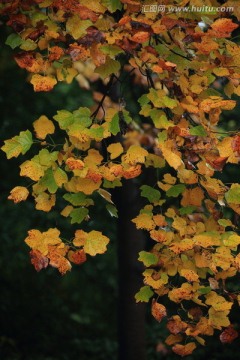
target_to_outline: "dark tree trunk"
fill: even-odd
[[[118,231],[118,255],[119,277],[119,360],[145,360],[145,308],[144,304],[136,303],[134,296],[143,285],[142,280],[142,276],[143,268],[141,264],[138,260],[138,253],[144,249],[145,239],[144,233],[138,230],[130,220],[137,216],[141,207],[139,194],[137,185],[133,180],[123,181],[123,187],[116,190],[114,195],[119,214]]]

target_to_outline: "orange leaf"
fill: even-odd
[[[232,31],[233,31],[240,26],[239,25],[235,23],[233,23],[231,19],[227,18],[219,18],[221,19],[217,19],[211,26],[211,27],[214,31],[216,37],[228,37],[230,36]]]
[[[154,300],[153,299],[151,311],[154,318],[159,322],[161,321],[163,317],[167,316],[166,307],[163,305],[158,303]]]
[[[196,346],[197,345],[193,342],[191,342],[185,345],[177,344],[173,346],[172,350],[177,354],[181,356],[186,356],[192,354],[193,350],[195,350]]]
[[[38,74],[34,74],[31,79],[31,81],[30,81],[34,88],[34,91],[37,92],[43,91],[47,92],[52,90],[55,85],[57,84],[57,80],[53,77],[49,76],[43,76]]]
[[[150,34],[148,32],[142,31],[140,31],[136,33],[130,38],[133,42],[139,43],[141,44],[145,42],[150,38]]]
[[[80,265],[78,264],[80,264],[84,263],[87,259],[86,255],[83,249],[75,251],[70,250],[68,253],[68,258],[72,263]]]

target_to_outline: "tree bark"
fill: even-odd
[[[138,192],[138,188],[136,184],[133,180],[128,180],[123,182],[122,188],[116,190],[115,195],[115,202],[117,206],[119,215],[118,228],[118,258],[119,280],[119,316],[118,320],[119,324],[119,360],[145,360],[145,309],[145,305],[140,303],[137,304],[134,297],[142,285],[142,277],[143,267],[138,260],[138,253],[144,249],[145,239],[143,232],[139,231],[131,221],[135,217],[137,216],[141,207],[141,199]]]

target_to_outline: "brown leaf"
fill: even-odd
[[[36,250],[31,250],[30,253],[31,262],[35,268],[37,272],[38,272],[44,268],[46,268],[48,265],[49,261],[47,257],[42,255],[42,253],[40,251]]]
[[[163,305],[158,303],[154,300],[153,299],[151,311],[154,318],[160,323],[163,318],[163,317],[167,316],[166,307]]]
[[[223,344],[232,343],[238,336],[239,335],[237,331],[231,326],[228,326],[220,335],[220,340]]]

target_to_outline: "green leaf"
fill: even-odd
[[[205,295],[203,294],[207,294],[211,291],[211,287],[209,286],[205,287],[203,287],[198,289],[198,291],[199,293]]]
[[[152,109],[149,114],[153,122],[155,127],[158,129],[167,129],[171,126],[173,126],[173,123],[169,121],[168,120],[165,113],[163,111],[156,109]]]
[[[21,37],[17,34],[13,34],[15,33],[11,34],[7,37],[7,38],[5,42],[5,44],[9,46],[13,49],[14,49],[20,45],[21,45],[23,41]]]
[[[236,205],[240,204],[240,185],[238,184],[232,184],[230,190],[225,193],[225,197],[227,202],[231,204],[236,204]]]
[[[61,129],[66,130],[74,121],[74,117],[73,119],[72,113],[66,110],[59,110],[61,111],[57,111],[57,115],[53,116],[54,120],[56,120],[58,122]]]
[[[152,265],[156,265],[158,261],[158,259],[157,255],[154,254],[149,252],[143,251],[142,250],[139,254],[139,256],[138,260],[144,263],[145,266],[148,267]]]
[[[170,50],[169,49],[166,45],[162,44],[158,44],[160,45],[155,46],[156,51],[162,56],[166,56],[166,55],[170,54]]]
[[[101,0],[102,5],[106,7],[111,13],[113,13],[118,10],[121,10],[122,9],[122,5],[120,0]]]
[[[113,117],[109,125],[109,130],[114,136],[116,135],[118,135],[116,134],[120,132],[119,120],[119,116],[117,112]]]
[[[145,94],[141,96],[138,100],[138,101],[141,106],[141,107],[148,104],[150,101],[148,97],[147,98],[147,94]]]
[[[49,192],[49,193],[53,194],[57,192],[58,186],[54,178],[53,170],[51,169],[47,169],[47,170],[42,178],[39,183],[41,185],[45,186]]]
[[[115,56],[119,54],[124,52],[121,48],[116,45],[104,45],[100,47],[100,50],[105,54],[111,56],[109,57]]]
[[[100,65],[98,68],[96,68],[95,72],[99,74],[103,80],[104,79],[107,78],[109,75],[117,73],[120,69],[121,66],[119,62],[110,58],[111,57],[107,57],[105,64]]]
[[[202,137],[207,136],[207,133],[202,125],[198,125],[200,126],[196,126],[190,129],[190,131],[189,131],[191,135],[198,136]]]
[[[18,141],[22,147],[22,154],[24,155],[30,148],[33,143],[32,134],[29,130],[25,130],[27,131],[21,131],[18,137]]]
[[[167,189],[166,195],[169,197],[178,197],[185,189],[186,188],[185,185],[181,184],[179,184],[172,186],[168,191]]]
[[[87,208],[81,207],[82,208],[77,208],[73,210],[72,211],[70,214],[71,220],[71,224],[77,223],[79,224],[85,219],[88,214],[88,212],[89,212]]]
[[[123,110],[122,113],[123,113],[124,121],[128,124],[130,124],[133,120],[129,114],[129,112],[125,110]]]
[[[163,96],[162,101],[164,105],[168,108],[172,109],[178,106],[178,101],[167,96]]]
[[[89,20],[82,20],[78,15],[74,15],[68,19],[66,23],[66,29],[69,34],[76,40],[86,34],[86,29],[94,24]]]
[[[150,287],[151,286],[145,286],[141,288],[139,292],[135,295],[136,302],[148,302],[149,300],[154,294]]]
[[[118,211],[115,205],[111,204],[107,204],[106,207],[107,210],[112,217],[114,217],[118,218]]]
[[[155,189],[150,186],[146,185],[144,185],[139,188],[143,191],[141,191],[141,196],[146,198],[152,203],[156,202],[160,200],[161,195],[159,191]]]
[[[218,224],[224,227],[234,227],[233,222],[232,224],[231,220],[227,219],[219,219],[218,222]]]
[[[104,128],[100,126],[97,128],[92,128],[88,129],[87,134],[88,135],[93,139],[97,140],[98,139],[102,139],[104,135]]]
[[[91,198],[87,198],[85,194],[81,192],[77,192],[79,193],[70,194],[68,193],[63,196],[63,198],[74,206],[87,206],[94,205],[94,203],[92,199]]]
[[[31,51],[36,49],[37,47],[37,43],[34,41],[30,39],[26,39],[28,40],[23,40],[20,46],[20,50],[21,49],[25,51]]]
[[[21,154],[19,153],[25,154],[30,148],[33,143],[31,131],[27,130],[26,131],[22,131],[18,136],[15,136],[11,139],[6,140],[5,139],[4,144],[1,148],[6,154],[8,159],[19,156]]]
[[[180,216],[181,215],[187,215],[191,214],[195,211],[196,207],[197,206],[185,206],[187,207],[183,207],[179,209]]]
[[[50,153],[47,149],[42,149],[39,153],[38,155],[34,156],[34,158],[32,160],[39,163],[41,165],[47,168],[53,165],[53,163],[57,160],[58,156],[59,153],[56,151]]]
[[[108,188],[108,189],[117,187],[121,187],[122,185],[122,181],[121,183],[120,179],[117,179],[113,181],[109,181],[105,179],[104,178],[103,186],[104,188]]]
[[[90,126],[92,122],[91,117],[91,112],[89,108],[85,107],[80,107],[80,108],[74,111],[73,110],[74,123],[76,123],[76,122],[84,128],[88,127]]]

